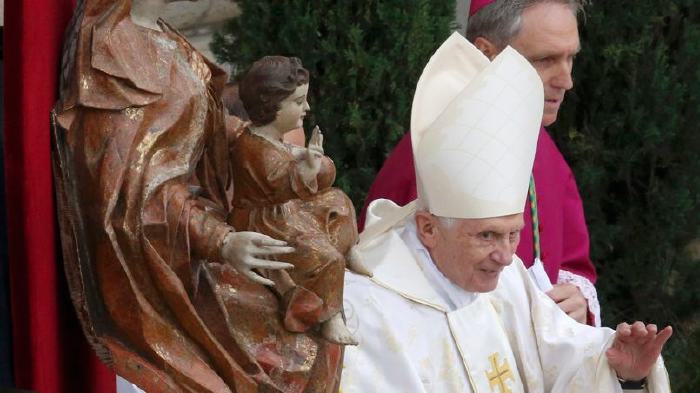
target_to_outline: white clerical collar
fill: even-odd
[[[414,219],[410,218],[406,220],[404,230],[401,234],[401,238],[414,253],[419,266],[423,272],[428,282],[438,294],[450,309],[449,311],[454,311],[470,304],[477,298],[478,293],[469,292],[451,282],[448,278],[443,275],[435,265],[428,251],[423,245],[418,238]]]

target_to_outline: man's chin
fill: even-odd
[[[471,292],[482,293],[487,293],[491,292],[495,290],[497,286],[497,283],[493,285],[483,286],[482,286]]]
[[[481,293],[485,293],[490,292],[496,289],[500,275],[500,274],[495,277],[491,277],[487,279],[482,280],[474,285],[473,285],[471,289],[466,289],[471,292]]]
[[[546,127],[551,125],[552,124],[557,120],[557,116],[558,112],[556,112],[552,114],[550,113],[544,113],[543,115],[542,122],[542,126]]]

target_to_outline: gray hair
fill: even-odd
[[[481,9],[476,14],[469,18],[467,26],[466,38],[472,42],[478,37],[484,37],[499,48],[505,48],[510,42],[520,31],[522,24],[522,14],[526,9],[539,3],[551,3],[562,4],[570,7],[576,17],[583,9],[586,0],[496,0]]]

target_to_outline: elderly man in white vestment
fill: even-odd
[[[371,277],[346,273],[345,308],[348,325],[359,341],[359,346],[346,348],[341,386],[342,393],[395,392],[474,392],[478,393],[541,392],[615,392],[628,391],[669,392],[671,387],[659,352],[672,333],[670,326],[658,332],[655,325],[620,323],[616,331],[579,324],[569,317],[533,283],[521,260],[514,255],[523,223],[522,215],[543,109],[543,83],[527,60],[509,47],[491,61],[462,37],[454,33],[433,55],[418,83],[412,109],[411,127],[419,200],[401,208],[386,200],[375,200],[368,211],[368,226],[362,234],[358,252]]]

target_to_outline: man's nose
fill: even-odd
[[[553,87],[566,90],[570,90],[573,86],[572,71],[573,64],[572,60],[567,60],[560,62],[557,66],[556,73],[552,79],[552,83]]]
[[[498,241],[494,250],[491,254],[492,259],[496,262],[500,264],[505,266],[509,265],[512,261],[515,250],[517,243],[512,243],[509,239],[505,238]]]
[[[304,105],[303,107],[304,111],[309,111],[310,109],[310,107],[308,101],[304,101]]]

